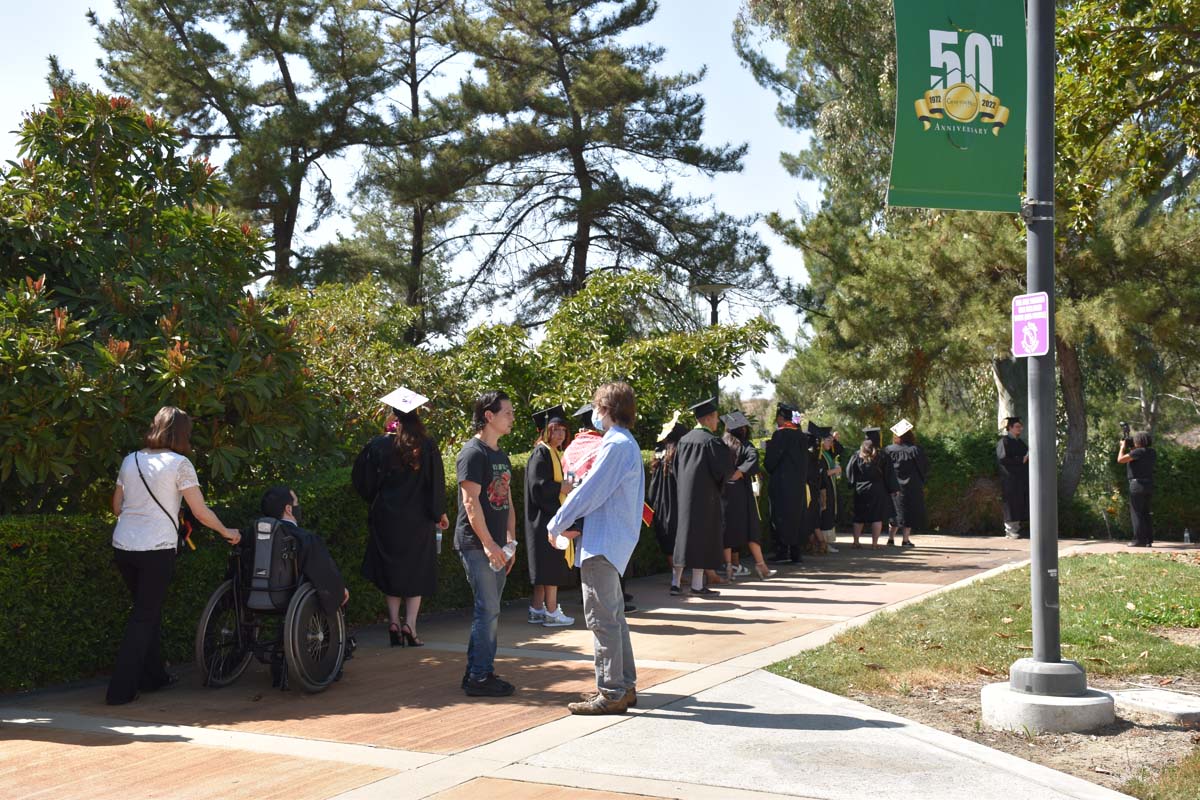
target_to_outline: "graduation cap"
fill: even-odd
[[[566,423],[566,413],[561,404],[549,408],[532,414],[532,419],[537,429],[540,431],[545,429],[547,425],[553,422]]]
[[[663,444],[672,441],[677,441],[688,432],[687,427],[680,423],[679,419],[681,415],[681,411],[675,411],[671,419],[664,424],[656,440],[656,444]]]
[[[822,427],[818,426],[810,420],[808,424],[807,433],[818,440],[822,440],[832,435],[832,427]]]
[[[391,407],[398,413],[411,413],[428,402],[429,398],[403,387],[400,387],[387,395],[379,401],[383,405]]]
[[[588,403],[583,406],[570,415],[577,421],[577,423],[585,427],[591,427],[591,418],[593,407],[592,403]]]
[[[696,417],[698,419],[718,411],[717,401],[717,397],[711,397],[690,407],[690,409]]]
[[[776,415],[778,417],[785,417],[789,419],[793,419],[794,415],[798,413],[798,409],[786,403],[778,403]]]
[[[1021,417],[1017,416],[1010,416],[1005,418],[1006,422],[1005,426],[1006,430],[1011,429],[1014,424],[1022,423]]]
[[[869,427],[863,429],[864,438],[873,442],[877,448],[881,446],[881,435],[880,437],[881,429],[878,427]]]
[[[724,423],[727,430],[734,430],[751,426],[750,422],[743,412],[739,410],[735,410],[721,417],[721,421]]]
[[[905,418],[903,418],[891,428],[892,433],[898,437],[902,436],[909,431],[913,430],[914,426]]]

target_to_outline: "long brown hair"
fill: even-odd
[[[157,412],[143,441],[144,447],[148,449],[168,449],[185,456],[190,455],[192,451],[190,440],[193,425],[190,416],[177,407],[164,406]]]
[[[539,435],[534,444],[535,448],[538,444],[545,443],[549,446],[549,434],[551,427],[558,427],[563,429],[565,435],[562,444],[559,449],[560,453],[570,442],[572,437],[570,429],[565,423],[554,421],[547,423],[543,432]]]
[[[398,422],[393,441],[394,446],[393,460],[415,471],[419,469],[421,450],[424,442],[428,437],[426,429],[416,411],[408,412],[402,412],[397,409],[392,410]]]
[[[873,463],[877,455],[878,451],[874,442],[869,439],[865,439],[860,446],[859,451],[859,455],[862,460],[868,463]]]

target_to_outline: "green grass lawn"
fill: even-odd
[[[841,695],[855,693],[907,695],[916,687],[932,687],[985,676],[1002,681],[1013,660],[1031,655],[1031,630],[1029,568],[1022,568],[951,591],[900,610],[876,615],[867,623],[843,633],[824,646],[770,666],[770,671]],[[1195,676],[1200,674],[1200,654],[1196,647],[1176,644],[1152,632],[1157,627],[1200,628],[1200,555],[1098,554],[1065,558],[1060,561],[1062,657],[1081,661],[1090,676]],[[1200,800],[1200,755],[1200,750],[1153,778],[1130,781],[1121,790],[1143,800]]]
[[[867,623],[843,633],[828,644],[768,667],[775,673],[842,695],[852,691],[901,695],[918,686],[932,686],[979,675],[1005,676],[1013,660],[1032,655],[1028,568],[1022,568],[960,588],[897,611],[877,615]],[[1183,675],[1200,673],[1197,648],[1172,643],[1150,631],[1157,626],[1200,627],[1200,564],[1184,556],[1118,554],[1068,557],[1060,561],[1062,657],[1080,661],[1091,676]]]

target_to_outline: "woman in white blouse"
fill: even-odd
[[[190,417],[178,408],[166,406],[157,413],[140,450],[126,456],[122,463],[111,503],[118,520],[112,539],[115,563],[132,596],[133,605],[107,691],[107,704],[116,705],[132,702],[141,691],[152,691],[174,683],[177,679],[166,671],[160,649],[161,614],[173,570],[179,539],[179,512],[183,499],[199,522],[221,534],[232,545],[241,540],[238,530],[226,527],[204,501],[194,467],[188,458],[192,425]]]

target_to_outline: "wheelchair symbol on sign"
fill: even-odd
[[[1032,322],[1027,322],[1022,329],[1022,347],[1026,353],[1036,352],[1039,347],[1039,341],[1037,325]]]

